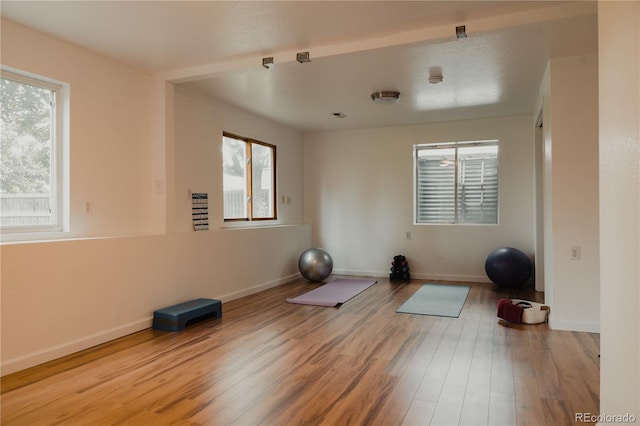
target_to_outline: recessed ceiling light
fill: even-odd
[[[380,104],[391,104],[397,102],[400,96],[400,92],[394,91],[378,91],[380,92],[375,92],[371,94],[371,99],[372,97],[373,102]]]

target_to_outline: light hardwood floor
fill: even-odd
[[[496,302],[501,296],[540,300],[541,295],[529,290],[498,290],[491,284],[473,284],[460,318],[445,318],[395,313],[395,309],[421,286],[423,279],[399,284],[378,278],[378,283],[337,309],[289,304],[284,300],[318,287],[300,280],[224,304],[222,318],[197,323],[178,333],[146,330],[70,356],[2,378],[2,425],[166,425],[288,425],[299,424],[350,425],[574,425],[575,413],[599,413],[599,334],[550,331],[547,325],[509,325],[496,317]]]

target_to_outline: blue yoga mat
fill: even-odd
[[[425,284],[395,311],[399,313],[403,313],[458,318],[462,310],[471,287],[467,285],[439,284]]]

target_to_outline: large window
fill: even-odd
[[[61,151],[62,85],[14,72],[9,72],[3,69],[0,76],[0,109],[1,113],[0,152],[0,227],[3,233],[32,232],[62,230],[62,206]]]
[[[272,220],[276,219],[276,194],[275,190],[276,176],[276,147],[265,143],[225,133],[223,137],[223,191],[224,221],[233,221]]]
[[[440,144],[414,145],[415,175],[415,223],[434,224],[498,224],[498,140],[490,141],[463,142]]]

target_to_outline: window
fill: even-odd
[[[62,213],[61,142],[61,134],[63,91],[63,85],[15,72],[10,72],[3,69],[0,77],[0,109],[1,113],[0,162],[0,227],[3,233],[50,231],[62,230]]]
[[[272,220],[276,219],[275,166],[276,162],[276,146],[257,141],[240,137],[225,133],[223,137],[223,191],[224,221],[233,221]]]
[[[498,141],[463,142],[414,146],[415,174],[415,223],[450,224],[498,224]]]

